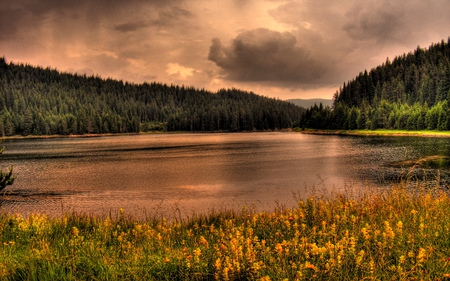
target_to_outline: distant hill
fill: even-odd
[[[61,73],[54,69],[35,67],[28,65],[7,63],[4,57],[0,59],[0,136],[11,135],[90,134],[136,132],[158,130],[163,131],[258,131],[286,129],[298,125],[304,109],[287,102],[254,94],[236,89],[223,89],[213,93],[202,89],[157,83],[149,83],[137,84],[91,76]]]
[[[417,47],[414,51],[395,57],[392,61],[388,58],[384,63],[368,71],[361,72],[357,77],[343,84],[334,96],[334,109],[315,107],[306,112],[302,121],[302,127],[326,129],[376,129],[381,128],[411,130],[450,130],[450,36],[447,41],[443,40],[426,48]]]
[[[321,102],[324,107],[326,106],[330,106],[330,108],[333,104],[333,100],[329,99],[290,99],[285,101],[290,102],[298,106],[300,106],[306,109],[311,107],[315,105],[319,105]]]

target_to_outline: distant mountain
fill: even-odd
[[[324,107],[315,107],[308,110],[302,120],[302,127],[324,129],[379,129],[424,130],[450,130],[450,36],[447,41],[443,40],[426,48],[417,47],[414,51],[395,57],[392,61],[388,58],[384,63],[368,71],[361,72],[357,77],[343,84],[334,96],[334,106],[332,110]]]
[[[315,105],[315,104],[319,106],[319,105],[321,102],[324,107],[326,106],[330,106],[330,108],[333,104],[333,100],[329,99],[290,99],[285,101],[290,102],[298,106],[300,106],[306,109],[311,107]]]
[[[61,73],[53,69],[36,67],[20,64],[6,63],[5,57],[0,58],[0,136],[11,135],[90,134],[137,132],[146,131],[254,131],[279,130],[298,126],[304,109],[287,102],[254,94],[236,89],[223,89],[213,93],[202,89],[157,83],[149,83],[137,84],[91,76]]]

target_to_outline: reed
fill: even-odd
[[[298,201],[298,206],[292,209],[280,208],[271,212],[256,213],[244,208],[240,211],[218,212],[183,220],[150,219],[145,221],[139,221],[126,216],[123,210],[119,210],[117,216],[103,218],[86,215],[69,214],[56,218],[35,214],[24,217],[18,215],[0,214],[0,280],[312,280],[450,280],[450,198],[440,185],[430,189],[418,183],[412,190],[411,185],[402,182],[387,189],[368,188],[361,194],[336,194],[325,199],[317,196]]]

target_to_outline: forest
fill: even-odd
[[[443,39],[440,43],[433,44],[427,49],[419,47],[414,51],[395,57],[391,62],[388,58],[381,66],[362,72],[354,79],[345,83],[334,95],[332,108],[320,104],[307,109],[301,122],[301,128],[330,129],[375,129],[430,130],[450,130],[450,106],[449,102],[450,96],[450,36],[446,43]]]
[[[149,83],[137,84],[110,79],[103,79],[97,76],[90,76],[58,72],[56,69],[37,67],[21,64],[7,63],[4,57],[0,60],[0,131],[1,136],[22,135],[50,135],[122,133],[156,131],[255,131],[278,130],[290,128],[298,124],[305,109],[277,99],[269,98],[236,89],[222,89],[214,93],[202,89],[157,83]]]

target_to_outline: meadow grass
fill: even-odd
[[[365,130],[339,130],[317,129],[307,129],[303,130],[300,128],[294,128],[293,131],[298,132],[313,134],[322,134],[345,135],[349,135],[372,136],[409,136],[432,137],[450,137],[450,131],[426,130],[403,130],[387,129]]]
[[[399,183],[388,189],[367,190],[354,196],[349,192],[325,198],[314,196],[298,201],[298,206],[292,209],[280,208],[271,212],[253,212],[245,208],[237,212],[229,211],[217,212],[180,221],[175,219],[171,221],[151,219],[144,221],[135,220],[127,216],[121,209],[114,218],[71,214],[56,218],[36,214],[25,217],[18,215],[0,214],[0,280],[312,280],[450,280],[450,197],[439,185],[431,189],[419,184],[411,188],[411,184]]]
[[[404,130],[384,129],[379,129],[375,130],[352,130],[347,132],[352,133],[358,134],[383,135],[388,135],[386,136],[392,135],[417,136],[444,137],[450,137],[450,131],[427,130]]]

